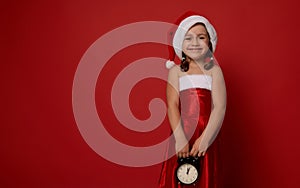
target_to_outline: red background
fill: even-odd
[[[159,176],[160,165],[141,168],[133,168],[116,165],[104,159],[93,151],[82,138],[75,122],[72,110],[72,87],[75,71],[82,56],[92,43],[104,34],[120,26],[133,22],[149,20],[173,22],[183,13],[188,10],[197,11],[208,17],[215,26],[219,36],[218,48],[215,54],[224,72],[228,93],[228,104],[226,118],[221,132],[224,187],[262,188],[271,187],[299,187],[299,129],[299,108],[300,102],[298,97],[299,63],[297,58],[300,28],[299,21],[299,12],[296,0],[272,1],[247,0],[217,1],[138,1],[127,3],[123,1],[63,1],[1,1],[1,26],[1,130],[0,135],[1,151],[0,166],[0,187],[155,187]],[[132,96],[139,99],[132,103],[132,108],[138,118],[144,119],[148,117],[146,109],[149,100],[155,96],[165,97],[164,83],[157,80],[144,80],[135,87]],[[147,45],[139,52],[137,47],[128,48],[116,55],[115,60],[126,59],[125,65],[136,59],[146,56],[157,56],[167,58],[167,49],[153,45],[147,49]],[[147,135],[140,135],[124,141],[133,145],[137,143],[144,145],[153,144],[154,132]],[[113,79],[125,64],[108,69],[99,79]],[[106,105],[104,98],[110,95],[109,91],[97,88],[97,105]],[[114,136],[124,140],[125,129],[108,127]],[[108,111],[99,111],[99,116],[113,119],[112,112],[108,105]],[[150,90],[145,88],[153,87],[153,84],[160,86]],[[107,81],[105,87],[110,87],[111,82]],[[167,129],[162,125],[161,131]],[[141,99],[136,96],[146,96]]]

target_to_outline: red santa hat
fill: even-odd
[[[169,69],[175,65],[174,61],[175,59],[175,53],[180,60],[182,57],[182,45],[184,38],[185,35],[190,28],[197,23],[203,23],[205,26],[208,33],[210,37],[210,41],[212,45],[212,48],[213,52],[215,51],[217,42],[217,34],[214,28],[206,18],[197,14],[197,13],[189,11],[184,14],[177,20],[175,24],[179,26],[175,28],[172,28],[169,34],[170,34],[168,39],[170,43],[173,45],[168,47],[169,51],[169,59],[166,63],[166,67]]]

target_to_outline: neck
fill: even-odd
[[[203,58],[198,58],[200,59],[193,60],[191,60],[197,64],[203,65],[205,63],[205,59]]]

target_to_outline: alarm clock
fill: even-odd
[[[179,184],[189,185],[194,184],[195,184],[198,179],[199,179],[200,173],[200,158],[196,157],[189,157],[185,158],[178,158],[178,166],[176,170],[176,176]]]

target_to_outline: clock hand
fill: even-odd
[[[190,170],[190,166],[188,169],[187,167],[187,171],[186,174],[188,175]]]

